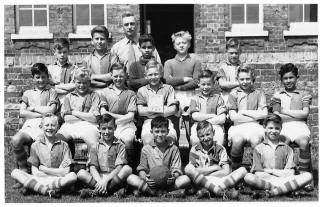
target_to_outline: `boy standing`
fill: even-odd
[[[240,167],[240,168],[232,172],[229,165],[228,158],[225,148],[221,145],[216,143],[217,142],[212,140],[215,132],[213,128],[211,123],[207,121],[202,121],[197,124],[197,132],[200,143],[192,147],[190,152],[189,159],[189,164],[185,167],[185,172],[191,179],[196,186],[200,188],[205,188],[207,189],[200,190],[198,194],[200,195],[209,191],[217,195],[221,193],[225,190],[232,187],[238,183],[239,181],[243,179],[247,172],[247,171],[244,167]]]
[[[147,85],[148,83],[147,79],[145,77],[145,67],[148,61],[155,57],[153,55],[154,49],[155,51],[155,46],[154,41],[152,36],[147,34],[144,34],[139,37],[139,49],[142,55],[139,59],[139,61],[134,62],[130,67],[128,71],[129,77],[128,85],[132,90],[136,91],[141,87]]]
[[[11,176],[29,190],[31,190],[52,197],[60,198],[60,190],[67,187],[72,186],[76,182],[77,178],[76,174],[74,172],[70,172],[70,164],[72,163],[71,154],[67,144],[55,136],[58,129],[58,117],[51,113],[48,113],[43,116],[41,123],[43,133],[39,139],[31,145],[30,157],[27,159],[31,166],[32,175],[22,170],[16,169],[12,171]]]
[[[174,48],[176,50],[177,54],[174,58],[166,61],[164,65],[164,76],[166,83],[174,87],[178,100],[180,100],[180,104],[181,110],[190,105],[190,100],[194,93],[194,89],[198,87],[198,76],[201,70],[201,61],[192,56],[187,52],[190,47],[191,43],[190,43],[192,38],[189,32],[180,31],[176,33],[171,36]]]
[[[192,147],[200,141],[197,136],[197,132],[196,127],[198,122],[206,120],[211,123],[213,128],[215,132],[213,138],[218,144],[223,145],[224,139],[224,134],[222,125],[224,124],[226,117],[226,108],[223,100],[220,95],[214,93],[213,89],[214,87],[214,78],[211,71],[207,70],[203,70],[199,75],[199,87],[202,91],[200,93],[192,97],[190,104],[190,110],[192,118],[195,122],[191,128],[191,134],[190,139]]]
[[[246,183],[258,189],[268,190],[268,196],[275,196],[285,194],[299,189],[312,181],[312,177],[311,173],[307,172],[297,175],[295,175],[293,157],[293,150],[281,140],[280,133],[282,129],[282,121],[281,117],[275,114],[268,115],[263,124],[265,128],[265,138],[263,142],[256,146],[253,152],[253,164],[251,172],[246,175],[244,179]]]
[[[249,142],[253,148],[264,139],[264,128],[257,121],[266,117],[267,113],[266,99],[264,94],[262,91],[254,89],[254,84],[255,78],[253,72],[249,67],[243,67],[237,70],[237,76],[239,84],[239,87],[234,89],[230,94],[228,100],[227,106],[229,110],[230,119],[234,122],[234,126],[231,126],[228,132],[228,146],[231,146],[232,171],[240,167],[242,163],[245,142]]]
[[[284,89],[274,94],[272,100],[274,113],[278,114],[283,120],[283,124],[281,134],[287,138],[286,143],[294,142],[298,145],[300,149],[299,158],[299,167],[301,172],[308,172],[310,169],[311,158],[310,141],[310,131],[306,123],[309,113],[309,107],[311,103],[312,97],[311,95],[301,90],[298,90],[296,86],[297,80],[299,78],[298,73],[298,69],[293,63],[289,63],[282,66],[279,72],[282,84],[284,85]],[[312,188],[312,186],[307,186],[307,188]]]
[[[132,161],[134,151],[133,142],[135,138],[136,128],[134,121],[134,116],[137,110],[136,101],[137,103],[136,94],[127,88],[125,84],[126,78],[126,69],[124,65],[120,63],[114,63],[111,67],[111,71],[113,83],[106,88],[101,91],[101,97],[100,110],[101,114],[108,114],[115,118],[117,127],[115,133],[115,137],[122,140],[125,144],[127,152]]]
[[[83,64],[84,67],[92,72],[91,81],[91,86],[94,88],[104,88],[110,84],[111,80],[110,67],[114,61],[113,61],[110,53],[107,48],[107,40],[109,36],[109,32],[105,26],[96,26],[91,30],[92,44],[94,47],[94,51],[84,59]]]
[[[33,79],[34,89],[31,89],[24,92],[20,102],[20,116],[26,119],[24,124],[15,136],[13,136],[11,142],[13,146],[13,151],[17,164],[18,169],[27,172],[27,154],[24,148],[24,145],[28,145],[30,146],[33,141],[39,139],[43,132],[40,128],[41,118],[45,113],[55,113],[60,104],[57,94],[55,90],[49,87],[49,76],[47,67],[41,63],[35,63],[31,68],[31,72]],[[16,188],[23,187],[17,183],[12,187]]]
[[[59,38],[54,41],[53,51],[56,58],[56,60],[55,64],[51,65],[48,66],[48,71],[50,75],[50,79],[53,85],[54,83],[55,87],[55,90],[57,93],[62,104],[64,96],[75,89],[75,85],[73,82],[74,75],[76,68],[76,66],[72,64],[68,61],[69,49],[69,43],[67,39],[63,38]]]
[[[138,90],[137,97],[138,97],[137,102],[139,116],[143,118],[144,122],[142,128],[141,138],[144,145],[148,144],[153,143],[153,136],[151,133],[151,120],[156,117],[161,115],[161,116],[170,118],[174,119],[178,119],[175,115],[178,111],[178,101],[176,100],[173,87],[167,84],[163,84],[161,81],[162,65],[155,60],[150,60],[147,64],[145,70],[145,77],[149,83],[148,85],[142,87]],[[177,142],[177,134],[174,129],[173,125],[170,120],[169,136],[170,142],[175,143]]]
[[[122,187],[125,182],[127,177],[132,173],[132,170],[127,164],[125,148],[124,144],[118,139],[114,136],[114,132],[116,128],[115,120],[112,116],[108,114],[104,114],[101,118],[99,126],[100,133],[100,137],[99,141],[95,146],[90,149],[89,162],[89,172],[83,169],[80,170],[77,174],[78,179],[85,183],[88,187],[95,190],[85,189],[81,191],[81,198],[85,198],[90,197],[96,195],[110,195]]]
[[[75,75],[75,83],[76,87],[74,91],[70,93],[65,96],[61,111],[61,116],[65,121],[58,133],[63,136],[63,138],[66,142],[70,142],[74,139],[83,139],[88,146],[88,148],[96,144],[99,136],[97,126],[96,118],[99,114],[99,110],[98,108],[100,99],[98,94],[94,92],[90,89],[90,79],[91,75],[90,71],[81,68],[76,70]]]
[[[137,169],[139,176],[133,174],[128,177],[127,182],[130,185],[136,188],[140,192],[147,193],[145,194],[155,195],[156,191],[165,189],[155,189],[156,184],[155,181],[148,176],[151,169],[152,169],[156,166],[164,165],[170,170],[171,174],[167,181],[167,190],[181,189],[186,187],[190,185],[190,180],[186,175],[182,175],[181,166],[181,161],[180,154],[179,150],[177,146],[169,143],[167,137],[169,130],[169,120],[163,117],[157,117],[152,119],[151,124],[151,132],[153,135],[153,143],[150,145],[145,145],[142,149],[141,154],[140,163]]]

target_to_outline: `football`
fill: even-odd
[[[150,170],[150,179],[153,179],[156,184],[157,187],[166,187],[167,185],[167,180],[171,175],[171,173],[167,166],[161,165],[157,166],[156,166]]]

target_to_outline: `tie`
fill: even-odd
[[[127,70],[129,69],[130,65],[136,61],[134,48],[133,47],[133,43],[130,39],[128,46],[129,47],[128,52],[128,58],[127,63],[126,67],[127,65]]]

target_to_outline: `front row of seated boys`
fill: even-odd
[[[149,176],[149,171],[155,166],[162,164],[168,167],[172,175],[168,180],[169,190],[184,188],[196,189],[202,192],[208,192],[217,195],[232,187],[244,179],[246,183],[256,188],[268,190],[269,195],[277,195],[296,190],[311,182],[312,176],[308,173],[310,160],[309,133],[305,120],[308,114],[311,96],[295,89],[299,70],[292,64],[287,64],[281,67],[280,76],[285,89],[273,96],[273,110],[276,115],[267,115],[266,101],[263,93],[254,88],[254,75],[248,67],[241,67],[237,72],[238,87],[230,93],[226,107],[221,96],[213,93],[214,80],[211,72],[207,70],[200,71],[199,84],[201,92],[193,97],[190,104],[192,120],[196,122],[192,127],[191,139],[193,146],[190,153],[190,162],[186,167],[183,175],[179,151],[176,145],[177,136],[171,121],[173,117],[178,118],[178,101],[176,101],[173,87],[162,82],[162,65],[151,59],[145,66],[145,74],[148,84],[139,89],[137,95],[132,91],[127,89],[125,84],[126,69],[122,64],[116,63],[111,66],[112,85],[102,90],[99,95],[90,89],[90,71],[83,69],[77,69],[74,74],[75,90],[65,95],[61,109],[61,118],[56,117],[60,104],[56,91],[48,87],[48,70],[44,64],[37,63],[31,68],[35,89],[28,90],[22,95],[20,114],[26,121],[22,128],[12,139],[13,150],[18,168],[12,172],[12,176],[17,182],[17,186],[25,186],[24,190],[28,189],[55,197],[59,195],[60,190],[74,184],[77,179],[85,183],[89,189],[82,191],[82,198],[91,195],[108,195],[123,187],[126,183],[134,189],[135,194],[158,194],[155,183]],[[76,175],[70,172],[71,153],[67,143],[76,138],[84,139],[89,149],[89,172],[82,170]],[[133,121],[137,104],[139,116],[144,117],[141,137],[145,146],[142,148],[140,164],[137,168],[138,176],[132,174],[133,143],[136,127]],[[292,149],[280,141],[280,133],[287,138],[286,142],[295,141],[300,147],[300,174],[295,176]],[[244,145],[248,141],[254,149],[252,174],[248,174],[245,168],[241,167]],[[231,167],[229,164],[226,151],[223,145],[223,132],[222,125],[225,121],[227,111],[234,124],[228,131],[228,144],[231,148]],[[162,103],[155,103],[159,109],[152,111],[149,104],[156,100]],[[29,145],[33,142],[28,160],[24,145]],[[64,119],[64,124],[59,128],[59,118]],[[265,118],[263,128],[257,121]],[[102,117],[98,125],[96,119],[101,113]],[[28,172],[28,164],[31,164],[31,176]]]

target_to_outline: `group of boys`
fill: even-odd
[[[110,53],[107,48],[108,30],[103,26],[97,26],[91,32],[94,51],[85,58],[82,66],[75,66],[68,61],[69,44],[66,39],[58,39],[54,44],[54,54],[57,60],[55,64],[48,67],[41,63],[34,64],[31,69],[35,88],[25,91],[21,99],[20,116],[27,119],[22,128],[12,139],[13,150],[17,164],[11,175],[17,182],[14,187],[23,187],[24,192],[34,191],[54,197],[59,197],[61,190],[67,189],[79,179],[88,189],[81,190],[81,198],[96,195],[110,195],[126,186],[131,186],[135,195],[158,195],[163,190],[170,191],[183,188],[187,194],[197,192],[200,197],[204,195],[219,195],[243,181],[254,188],[266,190],[271,197],[304,188],[311,191],[312,176],[310,170],[311,155],[309,143],[310,139],[310,132],[306,123],[309,112],[311,96],[297,89],[298,69],[291,63],[283,65],[280,70],[280,76],[284,89],[274,95],[271,102],[273,113],[269,114],[264,93],[260,90],[254,88],[255,75],[248,66],[242,66],[239,60],[240,50],[238,41],[234,39],[227,41],[227,61],[220,67],[215,78],[211,70],[202,70],[200,60],[188,53],[192,36],[187,32],[179,32],[172,35],[172,42],[177,54],[174,58],[166,61],[163,68],[151,35],[143,35],[136,37],[136,21],[133,14],[127,13],[122,16],[122,21],[125,37],[113,46]],[[183,170],[178,146],[180,118],[183,112],[191,117],[191,123],[189,164]],[[88,170],[81,170],[76,174],[70,170],[74,153],[73,139],[82,139],[87,144],[89,153]],[[170,171],[166,186],[162,190],[149,174],[152,169],[162,165]],[[253,163],[250,174],[242,165],[244,147],[246,143],[250,143],[253,149]],[[134,144],[137,134],[143,142],[139,166],[133,166]],[[294,171],[293,150],[287,144],[293,141],[300,146],[299,171]],[[221,89],[221,94],[215,93],[214,87],[216,79]],[[230,159],[225,148],[225,134],[228,134],[227,145],[230,149]],[[24,145],[31,145],[29,159]],[[141,133],[137,133],[137,125],[141,128]],[[264,119],[262,126],[258,122]],[[201,92],[196,93],[197,86]]]

